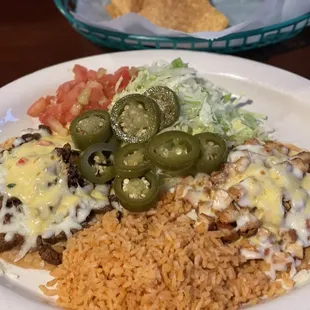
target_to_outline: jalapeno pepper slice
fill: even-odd
[[[169,88],[164,86],[157,86],[149,88],[149,89],[143,94],[155,100],[159,107],[161,111],[161,116],[160,129],[171,126],[179,117],[180,113],[180,109],[179,102],[178,98],[175,92]]]
[[[107,141],[112,134],[112,131],[110,125],[110,117],[108,111],[98,110],[92,110],[83,113],[75,118],[70,125],[70,134],[75,145],[78,149],[84,150],[88,147],[93,144]]]
[[[227,158],[228,152],[226,142],[220,135],[214,133],[206,132],[208,133],[203,133],[196,135],[200,143],[201,149],[201,154],[198,160],[197,164],[197,168],[198,172],[202,172],[210,174],[214,171],[218,170],[220,168],[221,164],[225,162]]]
[[[83,152],[81,153],[78,167],[81,174],[84,178],[93,183],[98,184],[103,184],[113,179],[116,175],[115,168],[112,161],[112,156],[113,148],[108,144],[102,143],[92,145]]]
[[[188,166],[180,169],[180,170],[173,171],[169,171],[165,170],[161,172],[161,174],[167,177],[181,177],[190,176],[195,176],[197,172],[196,168],[194,164],[192,164]]]
[[[121,204],[124,208],[131,212],[144,212],[149,210],[158,200],[159,183],[156,175],[149,172],[144,177],[140,178],[133,178],[129,179],[124,177],[118,176],[114,179],[114,183],[113,186],[115,193]]]
[[[181,170],[185,167],[188,167],[194,164],[195,160],[198,158],[200,151],[200,147],[199,142],[197,138],[185,132],[179,131],[168,131],[154,137],[147,145],[147,156],[151,161],[154,165],[164,170],[173,171]]]
[[[112,150],[113,154],[121,145],[121,141],[116,138],[115,135],[112,135],[106,142]]]
[[[145,154],[146,152],[145,145],[141,144],[127,144],[116,152],[114,156],[114,161],[117,174],[124,177],[131,178],[135,178],[140,177],[146,174],[151,168],[151,163],[149,159],[147,159]]]
[[[140,94],[133,94],[122,97],[114,104],[111,111],[111,120],[112,128],[117,138],[128,143],[142,143],[147,141],[156,134],[159,128],[160,120],[160,111],[156,102],[150,98]]]

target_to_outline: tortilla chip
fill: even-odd
[[[12,137],[1,143],[0,144],[0,149],[5,150],[6,150],[12,147],[13,145],[13,143],[16,138],[14,137]]]
[[[137,13],[147,19],[154,24],[161,27],[187,32],[214,31],[219,31],[224,29],[228,26],[229,22],[225,15],[224,15],[211,5],[210,0],[181,0],[177,1],[173,0],[112,0],[111,3],[106,6],[106,10],[113,19],[130,12]]]
[[[190,32],[207,31],[220,31],[224,29],[229,25],[229,21],[228,18],[209,3],[209,6],[201,17],[195,24],[195,28],[193,28],[197,30],[188,31]]]
[[[109,15],[114,19],[119,17],[123,15],[123,13],[119,10],[117,6],[116,6],[112,3],[111,3],[107,5],[106,4],[105,8]]]
[[[143,3],[143,0],[112,0],[105,8],[110,16],[113,18],[116,18],[123,15],[131,12],[136,13],[140,11],[142,7]]]
[[[219,31],[225,29],[229,23],[228,19],[220,12],[210,4],[208,0],[201,1],[197,0],[184,0],[180,1],[168,0],[163,1],[153,0],[144,0],[143,9],[138,13],[154,24],[161,27],[187,32],[214,31]]]
[[[28,253],[21,259],[18,261],[15,260],[19,257],[20,251],[19,249],[14,249],[12,250],[0,253],[0,258],[7,262],[7,263],[15,265],[21,268],[27,269],[31,269],[46,270],[51,271],[55,269],[55,266],[49,264],[43,261],[40,256],[38,252],[34,252]]]
[[[144,4],[144,0],[132,0],[133,4],[132,2],[132,12],[137,13],[142,9]]]

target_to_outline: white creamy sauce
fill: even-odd
[[[217,190],[216,190],[213,198],[213,202],[212,207],[214,210],[218,210],[218,211],[226,209],[230,204],[232,202],[232,198],[231,197],[225,190],[219,189]]]
[[[300,287],[304,285],[310,281],[310,271],[308,270],[302,269],[304,270],[301,270],[294,275],[293,280],[295,281],[296,285],[296,287]]]
[[[306,224],[306,218],[304,213],[295,213],[289,212],[286,217],[284,226],[293,229],[295,229],[297,233],[299,241],[301,241],[302,245],[305,247],[310,245],[308,238],[309,238],[309,229],[307,229]]]
[[[249,223],[253,222],[257,220],[257,218],[250,213],[247,214],[239,216],[236,222],[237,223],[237,227],[239,228],[244,226]]]

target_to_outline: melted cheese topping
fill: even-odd
[[[95,188],[90,184],[84,188],[79,188],[75,189],[68,188],[68,174],[66,165],[58,155],[53,150],[57,147],[62,147],[68,140],[61,137],[45,135],[38,141],[34,140],[30,142],[22,144],[21,138],[16,139],[15,144],[18,146],[9,151],[3,151],[0,167],[0,190],[3,197],[2,207],[0,211],[0,233],[6,233],[5,237],[8,242],[17,232],[25,237],[25,241],[21,255],[24,255],[31,247],[35,246],[37,237],[42,234],[45,239],[64,231],[70,237],[72,229],[81,229],[81,223],[85,221],[92,209],[99,209],[109,204],[107,196],[107,189]],[[16,197],[22,202],[21,213],[15,208],[7,208],[6,205],[7,200],[12,197]],[[11,214],[12,216],[9,223],[2,224],[6,214]]]
[[[264,259],[269,266],[265,273],[275,280],[278,272],[290,270],[290,277],[293,279],[298,261],[303,258],[304,253],[303,248],[310,246],[310,174],[306,172],[308,164],[299,159],[295,161],[293,155],[298,158],[298,154],[289,153],[288,149],[259,145],[249,145],[245,144],[238,147],[229,153],[227,165],[215,180],[216,185],[210,181],[210,177],[205,175],[201,183],[201,177],[183,179],[172,191],[176,193],[176,198],[188,200],[192,205],[194,209],[188,213],[189,217],[198,222],[203,222],[207,224],[213,221],[228,224],[234,224],[230,231],[239,233],[246,232],[252,229],[255,235],[249,238],[241,238],[241,253],[247,259]]]
[[[245,190],[245,194],[238,203],[241,207],[256,208],[254,213],[263,223],[264,227],[277,235],[281,227],[293,228],[297,230],[298,235],[303,236],[304,225],[297,225],[295,221],[286,221],[284,217],[285,214],[284,201],[290,201],[291,211],[287,214],[296,213],[301,213],[304,221],[306,221],[305,212],[306,207],[310,202],[309,195],[310,191],[310,178],[307,172],[304,177],[300,170],[292,165],[290,158],[274,150],[272,154],[268,153],[262,145],[243,145],[229,155],[229,160],[233,162],[242,157],[246,157],[250,159],[250,164],[244,172],[232,174],[229,178],[225,185],[225,190],[237,185]]]
[[[226,186],[227,189],[239,183],[246,191],[246,195],[239,204],[243,207],[257,208],[257,212],[258,218],[262,220],[269,229],[277,230],[282,221],[284,213],[284,208],[282,204],[283,188],[286,188],[290,192],[295,192],[297,187],[294,176],[290,175],[288,179],[280,173],[278,173],[272,169],[268,169],[260,164],[252,163],[245,172],[230,179]],[[283,183],[288,180],[286,187]]]

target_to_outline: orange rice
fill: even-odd
[[[255,304],[264,296],[271,298],[285,292],[280,282],[271,282],[262,270],[260,261],[246,261],[239,253],[239,244],[222,244],[223,231],[208,231],[203,223],[198,225],[185,214],[192,208],[189,203],[174,199],[174,194],[168,193],[155,209],[143,214],[125,213],[120,223],[117,218],[117,210],[108,213],[95,225],[78,233],[69,240],[63,256],[63,263],[51,273],[57,281],[56,288],[58,296],[57,304],[61,307],[69,309],[183,309],[236,309],[246,303]]]

